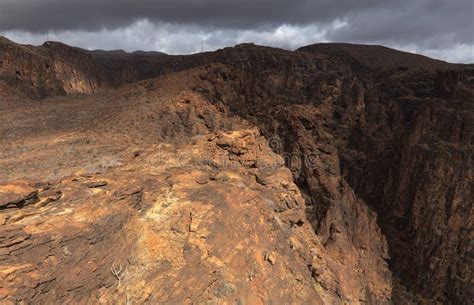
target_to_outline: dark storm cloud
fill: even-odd
[[[382,44],[414,52],[419,52],[448,60],[465,61],[474,60],[474,25],[473,20],[474,10],[472,0],[259,0],[0,0],[0,34],[25,43],[40,43],[47,35],[51,38],[88,48],[122,48],[127,49],[140,48],[165,50],[174,53],[189,53],[199,49],[202,40],[212,49],[248,40],[263,44],[288,48],[292,48],[321,41],[338,41],[377,44]]]
[[[468,43],[472,44],[474,39],[473,4],[472,0],[442,1],[426,1],[406,1],[407,3],[397,9],[380,7],[368,9],[350,13],[348,19],[349,23],[345,26],[329,33],[327,37],[331,40],[361,42],[375,41],[383,43],[411,42],[430,48],[435,48],[458,43]]]
[[[48,29],[63,30],[82,28],[83,29],[96,29],[102,27],[112,28],[129,24],[136,20],[144,18],[174,23],[193,23],[236,28],[247,28],[263,24],[289,23],[294,24],[304,24],[329,21],[369,9],[396,9],[412,2],[411,0],[395,1],[365,0],[322,0],[318,1],[310,0],[1,0],[0,5],[0,29],[4,30],[19,29],[30,31],[40,31]]]

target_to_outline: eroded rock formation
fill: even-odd
[[[419,303],[468,304],[473,297],[472,168],[474,67],[467,65],[454,65],[381,47],[329,44],[309,46],[293,52],[245,44],[209,53],[186,56],[155,54],[90,53],[56,43],[35,47],[22,46],[2,41],[0,78],[3,82],[1,112],[0,237],[0,301],[5,302],[62,302],[203,303],[390,304]],[[28,70],[25,76],[13,78],[15,66]],[[37,102],[26,97],[59,96]],[[60,66],[53,73],[44,67],[48,64]],[[44,65],[33,64],[39,55]],[[79,97],[71,93],[89,93]]]
[[[84,93],[90,94],[96,92],[100,86],[95,63],[92,61],[91,56],[78,49],[56,42],[47,42],[42,46],[38,47],[16,44],[0,36],[0,86],[10,93],[25,95],[35,99],[58,95]]]

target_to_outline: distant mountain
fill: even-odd
[[[167,55],[166,53],[155,51],[140,51],[127,52],[123,50],[85,50],[85,52],[95,56],[154,56]]]
[[[327,55],[329,57],[337,57],[343,59],[351,59],[359,63],[360,65],[372,68],[390,68],[401,67],[410,68],[439,69],[446,68],[449,64],[443,61],[437,60],[421,55],[401,51],[377,45],[360,45],[344,43],[320,43],[299,48],[297,51],[309,52]]]

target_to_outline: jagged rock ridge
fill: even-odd
[[[6,239],[4,248],[18,252],[14,261],[11,251],[4,257],[3,278],[18,279],[0,290],[5,300],[29,300],[35,297],[42,301],[132,298],[140,302],[203,302],[214,301],[323,303],[426,303],[465,304],[472,298],[472,222],[473,66],[455,65],[379,47],[334,44],[308,46],[294,52],[244,44],[210,53],[187,56],[148,55],[126,56],[92,54],[76,71],[90,71],[79,78],[94,80],[94,90],[64,91],[69,76],[60,78],[58,86],[42,95],[36,93],[44,83],[18,81],[5,83],[16,91],[6,91],[2,145],[12,147],[2,153],[4,208],[4,228],[16,246],[15,236],[29,234],[17,251]],[[156,260],[138,254],[139,268],[124,257],[99,256],[98,249],[85,243],[74,247],[92,249],[83,259],[93,258],[98,267],[83,272],[78,288],[53,272],[43,278],[34,275],[61,262],[81,263],[80,258],[67,256],[38,229],[37,215],[54,226],[66,210],[87,209],[88,190],[97,191],[100,217],[82,225],[91,226],[90,240],[96,226],[116,223],[125,236],[106,231],[101,237],[105,248],[119,240],[138,251],[163,251]],[[125,208],[111,218],[121,197],[109,197],[130,184],[137,186],[132,205],[143,205],[135,215]],[[118,259],[136,274],[115,291],[107,266]],[[26,254],[31,240],[48,246],[45,256],[56,260],[44,268]],[[52,99],[40,105],[12,97],[12,92],[36,98],[47,95],[99,92],[94,95]],[[185,223],[188,212],[216,216],[197,217],[201,227],[174,230],[171,212]],[[56,110],[55,120],[33,130],[39,119],[20,123],[15,117],[34,113],[40,120],[50,116],[51,108]],[[145,244],[138,239],[134,222],[148,221],[151,214],[156,222],[146,224],[151,231]],[[40,47],[38,53],[67,51],[61,59],[83,51],[57,44]],[[237,258],[229,253],[241,249],[224,241],[229,239],[255,245]],[[157,154],[165,145],[166,161],[181,156],[187,161],[156,163]],[[20,284],[26,277],[33,278],[41,292]],[[159,261],[168,266],[157,274],[146,270]],[[234,196],[221,198],[220,191],[240,185]],[[35,161],[34,170],[23,173],[25,160]],[[260,220],[245,217],[254,208],[259,209]],[[234,223],[219,223],[224,214],[236,218]],[[291,172],[276,175],[283,161]],[[45,178],[52,181],[47,188],[34,185]],[[140,279],[152,282],[142,294]],[[63,190],[74,189],[73,196],[58,196]],[[167,298],[162,293],[171,287],[178,290]],[[238,237],[228,227],[243,226]],[[195,286],[194,280],[210,283],[207,287]],[[254,130],[256,126],[268,142],[264,143]],[[199,261],[204,269],[188,269]],[[247,196],[258,198],[248,207]],[[245,261],[256,256],[257,266]],[[11,65],[0,71],[8,77]],[[76,272],[68,264],[62,272]],[[76,60],[65,61],[64,65],[75,66]],[[203,230],[198,240],[193,239],[196,231]],[[194,173],[179,179],[182,171]],[[67,237],[58,243],[68,246]],[[181,260],[172,256],[184,252]],[[52,195],[42,195],[52,189]]]

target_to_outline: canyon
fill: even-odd
[[[379,46],[328,43],[307,46],[294,51],[247,44],[204,53],[182,56],[154,52],[88,51],[51,41],[39,46],[21,45],[0,37],[0,302],[7,304],[107,303],[125,304],[470,304],[474,298],[473,164],[474,126],[474,64],[452,64]]]

